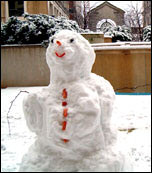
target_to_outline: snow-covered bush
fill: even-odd
[[[112,37],[112,42],[123,41],[132,41],[132,38],[131,29],[124,25],[122,26],[109,26],[102,29],[104,30],[102,30],[104,34]]]
[[[143,29],[143,41],[148,41],[146,42],[151,41],[151,25],[149,25],[144,28]]]
[[[65,17],[60,17],[56,18],[48,15],[41,14],[37,15],[24,13],[23,16],[26,19],[24,20],[20,20],[16,17],[13,16],[9,18],[9,20],[5,23],[1,24],[1,44],[32,44],[41,43],[46,40],[46,42],[48,41],[49,37],[53,35],[58,31],[62,29],[64,29],[75,30],[75,31],[80,33],[83,32],[89,32],[79,28],[79,27],[76,21],[66,19]]]

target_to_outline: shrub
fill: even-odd
[[[132,38],[131,29],[124,25],[122,26],[109,26],[103,29],[103,33],[106,35],[108,35],[112,37],[112,42],[123,41],[132,41]]]
[[[147,41],[147,42],[151,41],[151,25],[149,25],[144,28],[143,29],[143,41]]]
[[[13,16],[9,18],[9,19],[6,23],[2,23],[1,26],[1,44],[35,44],[44,42],[48,42],[49,37],[53,35],[57,32],[62,29],[66,29],[73,30],[80,33],[83,32],[89,32],[79,28],[79,27],[76,21],[66,19],[65,17],[60,17],[56,18],[51,16],[42,14],[36,15],[32,14],[30,15],[26,13],[23,16],[25,20],[20,20],[16,17]]]

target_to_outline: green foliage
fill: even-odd
[[[147,42],[151,41],[151,25],[149,25],[144,28],[143,29],[143,41],[147,41]]]
[[[16,17],[13,16],[9,18],[9,19],[6,23],[2,23],[1,26],[1,44],[35,44],[45,42],[45,41],[48,42],[49,37],[53,35],[57,32],[62,29],[66,29],[73,30],[77,32],[87,32],[89,31],[85,31],[79,27],[76,21],[69,20],[64,17],[60,17],[56,18],[51,16],[42,14],[36,15],[30,15],[26,13],[23,16],[25,20],[20,20]]]
[[[132,38],[131,29],[124,25],[122,26],[109,26],[104,28],[103,31],[104,34],[112,37],[112,42],[123,41],[132,41]]]

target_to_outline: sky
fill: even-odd
[[[114,5],[119,8],[120,8],[125,11],[130,7],[128,6],[132,4],[131,3],[135,6],[137,3],[141,9],[142,5],[142,2],[144,1],[107,1],[110,3]],[[94,5],[95,4],[97,4],[97,6],[106,1],[90,1],[90,7]]]

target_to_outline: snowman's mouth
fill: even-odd
[[[55,51],[56,56],[60,58],[62,58],[65,54],[66,53],[60,54],[59,54],[56,52]]]

